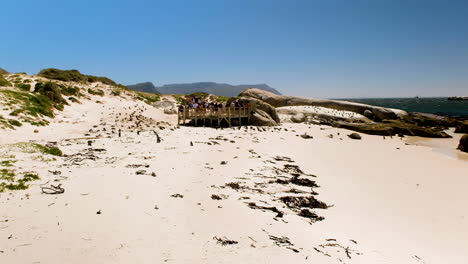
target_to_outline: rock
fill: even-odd
[[[364,116],[372,120],[375,118],[374,113],[373,115],[372,111],[368,110],[365,110],[363,113]]]
[[[291,117],[291,121],[295,123],[301,123],[306,121],[306,116],[302,113],[299,113],[295,114],[295,115]]]
[[[374,106],[351,102],[334,100],[316,99],[301,97],[277,95],[267,91],[251,88],[243,91],[239,96],[244,97],[249,97],[258,99],[267,103],[274,107],[291,106],[302,106],[306,105],[313,106],[319,106],[339,110],[344,110],[354,112],[363,115],[366,109],[372,112],[376,119],[382,120],[387,119],[397,119],[408,114],[405,111]]]
[[[280,123],[280,119],[275,108],[271,105],[263,101],[256,98],[248,97],[233,97],[227,101],[227,104],[231,104],[230,103],[235,101],[236,100],[245,104],[248,103],[251,105],[255,105],[257,110],[258,109],[262,110],[265,112],[269,115],[270,115],[273,120],[279,124]]]
[[[457,149],[462,150],[460,151],[467,152],[468,154],[468,134],[465,134],[465,135],[461,137],[459,145]]]
[[[349,138],[359,140],[361,139],[361,136],[357,133],[352,133],[348,135]]]
[[[158,101],[152,104],[156,108],[176,108],[176,103],[174,102],[169,101],[165,100],[161,101]]]
[[[391,136],[399,134],[413,136],[417,136],[435,138],[450,138],[451,136],[444,132],[440,129],[435,128],[421,127],[415,124],[407,123],[402,121],[392,120],[388,120],[381,123],[371,122],[373,123],[353,123],[338,121],[332,123],[333,127],[349,129],[358,132],[372,135],[376,135]]]
[[[406,122],[416,124],[420,126],[433,127],[456,127],[462,123],[458,120],[454,118],[444,116],[434,115],[436,114],[423,113],[413,112],[415,113],[410,113],[402,119]]]
[[[250,121],[252,126],[277,126],[278,124],[269,114],[262,110],[258,109],[257,109],[255,113],[251,116],[251,120]]]
[[[163,114],[167,114],[172,115],[177,114],[177,109],[173,108],[165,108],[163,112],[165,113]]]
[[[305,134],[300,135],[300,137],[302,137],[304,139],[313,139],[313,136],[311,136],[305,133]]]
[[[455,133],[468,133],[468,123],[463,123],[459,125],[458,125],[455,130]]]

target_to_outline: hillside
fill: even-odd
[[[222,96],[230,97],[237,96],[239,93],[248,88],[256,88],[264,90],[280,95],[281,93],[275,89],[265,84],[241,85],[233,85],[221,83],[209,82],[186,83],[184,84],[169,84],[157,87],[155,87],[152,83],[149,82],[133,85],[126,86],[134,90],[147,92],[156,91],[155,93],[168,94],[190,94],[200,92]]]
[[[150,93],[160,94],[160,93],[154,85],[154,84],[150,82],[146,82],[144,83],[140,83],[133,85],[128,85],[127,87],[135,91]]]

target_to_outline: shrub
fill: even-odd
[[[81,73],[77,70],[63,70],[52,68],[47,68],[49,69],[44,69],[39,72],[38,75],[49,79],[64,81],[71,81],[83,83],[89,82],[93,83],[94,82],[101,82],[104,84],[115,86],[120,86],[116,82],[106,77],[102,77],[89,75],[85,75]]]
[[[47,68],[49,69],[44,69],[39,72],[38,75],[46,78],[51,79],[63,81],[85,82],[87,81],[87,77],[79,72],[78,70],[61,70],[53,68]]]
[[[89,88],[88,89],[88,93],[91,94],[95,95],[104,96],[104,91],[99,89],[94,90]]]
[[[114,89],[111,93],[111,95],[116,96],[120,96],[121,95],[121,91],[119,90]]]
[[[115,86],[117,86],[117,83],[116,83],[112,80],[106,77],[101,77],[89,75],[87,75],[87,81],[92,83],[95,82],[100,82],[104,84]]]
[[[52,110],[53,106],[48,98],[42,95],[37,95],[25,92],[4,90],[0,90],[0,93],[2,93],[8,97],[19,102],[15,104],[20,107],[14,111],[9,115],[16,116],[22,113],[36,117],[40,115],[51,117],[55,116]]]
[[[8,120],[9,124],[10,124],[14,126],[21,127],[22,125],[22,123],[17,120],[11,119]]]
[[[31,85],[30,84],[20,83],[16,85],[17,87],[24,91],[29,91],[31,87]]]
[[[61,86],[60,85],[62,93],[62,94],[67,96],[71,96],[72,95],[77,96],[81,94],[79,93],[80,89],[79,87]]]
[[[12,86],[10,82],[6,80],[3,76],[4,75],[0,73],[0,86],[5,86],[9,87]]]
[[[51,101],[55,108],[59,110],[63,110],[63,104],[67,104],[66,100],[62,97],[62,90],[60,86],[55,83],[51,82],[46,82],[48,83],[37,83],[35,87],[35,93],[38,93],[46,97]]]

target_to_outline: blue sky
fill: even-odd
[[[12,72],[36,73],[43,68],[78,69],[84,73],[109,77],[123,84],[151,81],[156,84],[214,81],[235,84],[267,83],[286,94],[325,98],[335,97],[375,97],[468,95],[468,1],[398,0],[190,0],[143,1],[95,0],[68,1],[3,0],[0,21],[2,28],[0,36],[0,66]]]

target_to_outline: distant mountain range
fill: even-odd
[[[157,87],[150,82],[146,82],[133,85],[128,85],[127,87],[133,90],[151,93],[166,94],[191,94],[197,92],[202,92],[215,95],[231,97],[239,95],[239,93],[248,88],[256,88],[264,90],[269,91],[276,94],[281,94],[280,92],[273,88],[265,84],[243,85],[233,85],[221,83],[209,82],[188,83],[184,84],[169,84]]]

